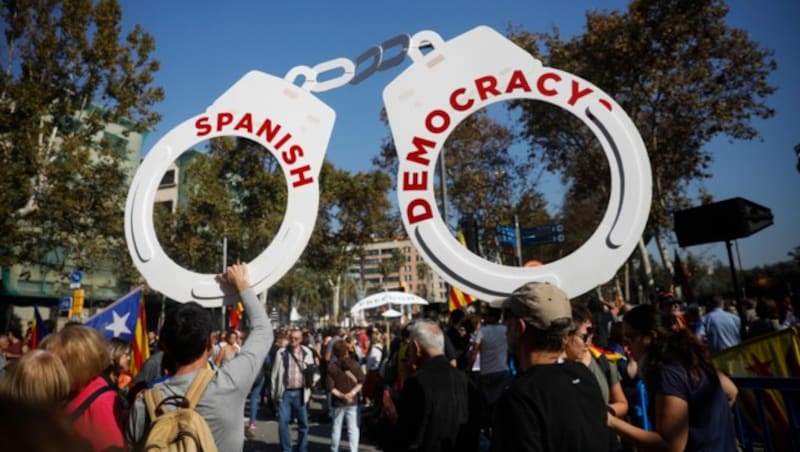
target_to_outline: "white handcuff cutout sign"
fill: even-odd
[[[595,86],[571,74],[543,66],[522,49],[489,27],[478,27],[445,43],[435,32],[423,31],[412,36],[398,35],[362,53],[355,62],[341,57],[314,66],[296,66],[282,79],[257,71],[249,72],[220,97],[205,113],[189,119],[167,133],[149,152],[133,179],[125,209],[125,231],[128,248],[136,266],[151,287],[178,301],[195,301],[210,308],[238,297],[216,279],[216,275],[195,273],[178,265],[167,256],[158,242],[152,219],[155,194],[160,181],[170,164],[182,153],[206,139],[232,135],[252,139],[273,152],[287,178],[288,194],[286,214],[274,241],[248,265],[253,289],[261,292],[275,283],[293,266],[307,244],[315,224],[319,201],[318,178],[335,119],[335,112],[312,94],[361,81],[373,73],[398,65],[407,53],[414,63],[384,89],[384,100],[399,158],[398,193],[403,222],[412,241],[427,263],[451,284],[475,296],[488,300],[506,296],[527,281],[544,281],[558,285],[573,298],[610,279],[633,250],[646,222],[651,200],[651,180],[649,163],[643,143],[631,120],[611,98]],[[446,138],[460,121],[486,104],[516,98],[543,100],[566,109],[581,119],[597,136],[611,165],[611,202],[597,230],[583,246],[565,258],[536,268],[512,268],[490,263],[467,251],[453,238],[437,210],[433,187],[435,161]],[[343,70],[339,77],[319,82],[320,73]],[[400,53],[384,61],[385,48],[400,47]],[[292,83],[299,75],[306,78],[301,88]],[[370,64],[357,75],[356,69],[367,60]],[[434,46],[425,56],[418,48]]]
[[[651,203],[651,173],[645,146],[633,123],[616,102],[596,86],[567,72],[545,67],[528,53],[489,27],[478,27],[446,42],[433,32],[425,32],[424,38],[434,47],[429,53],[409,52],[414,63],[385,88],[383,98],[399,159],[398,188],[399,205],[406,230],[417,250],[434,270],[452,285],[480,299],[491,300],[507,297],[515,289],[530,281],[546,282],[559,286],[571,297],[578,296],[611,279],[630,255],[645,227]],[[456,240],[439,214],[433,187],[435,166],[443,144],[458,123],[479,109],[495,102],[520,98],[544,101],[569,111],[589,127],[601,144],[610,165],[611,185],[609,205],[597,229],[583,245],[568,256],[542,266],[530,268],[509,267],[489,262],[471,253]]]
[[[232,135],[251,139],[266,147],[273,153],[284,173],[288,188],[288,201],[285,215],[273,242],[248,265],[252,286],[259,293],[277,282],[297,261],[310,238],[316,219],[319,200],[319,175],[335,118],[333,110],[309,92],[287,80],[253,70],[239,80],[202,114],[183,122],[164,136],[149,152],[136,173],[127,198],[125,214],[125,231],[128,248],[136,266],[151,287],[180,302],[195,301],[209,308],[233,301],[239,295],[233,293],[212,274],[201,274],[183,268],[168,257],[158,242],[152,219],[155,194],[161,179],[171,163],[181,154],[206,139]]]

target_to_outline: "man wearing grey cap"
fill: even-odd
[[[503,309],[503,317],[507,330],[508,350],[516,356],[521,372],[498,402],[492,440],[492,451],[609,451],[606,408],[597,381],[587,367],[579,363],[559,360],[571,323],[571,307],[567,295],[558,287],[545,283],[531,282],[515,290],[509,298],[491,302],[490,306]]]

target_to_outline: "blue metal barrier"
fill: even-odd
[[[800,378],[770,377],[730,377],[739,389],[739,396],[733,410],[735,417],[735,425],[740,446],[746,451],[763,450],[767,452],[778,451],[800,451]],[[781,396],[777,401],[785,414],[788,422],[788,430],[769,421],[767,412],[768,408],[765,404],[766,391],[774,391]],[[752,428],[752,422],[748,423],[743,412],[742,399],[743,391],[752,391],[756,404],[753,415],[755,416],[756,428]]]

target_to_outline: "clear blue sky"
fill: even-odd
[[[239,2],[122,0],[126,32],[137,22],[156,38],[155,56],[162,64],[155,83],[166,88],[166,99],[156,107],[164,118],[146,140],[145,153],[159,138],[182,121],[200,113],[241,76],[254,69],[282,77],[292,67],[303,64],[310,66],[339,56],[354,58],[366,49],[402,32],[412,34],[429,28],[447,40],[478,25],[487,25],[503,33],[509,24],[519,25],[531,31],[548,31],[557,26],[565,37],[583,32],[586,9],[618,10],[627,8],[628,1],[563,0],[558,2],[497,0],[490,2],[462,1],[307,1],[297,2],[243,1]],[[800,17],[800,3],[796,0],[775,0],[763,3],[747,0],[730,0],[729,24],[747,30],[762,46],[774,50],[778,68],[770,81],[780,89],[768,102],[777,112],[774,118],[755,122],[763,140],[731,143],[725,136],[712,142],[708,148],[714,155],[713,178],[704,182],[716,201],[740,196],[771,208],[776,224],[748,238],[739,240],[742,264],[746,268],[789,259],[787,252],[800,244],[800,175],[795,168],[794,145],[800,143],[800,32],[796,24]],[[327,156],[336,166],[355,171],[368,171],[383,139],[390,134],[377,118],[382,106],[382,89],[411,62],[407,61],[397,67],[375,75],[357,86],[347,86],[318,95],[338,113]],[[710,261],[719,258],[728,263],[723,244],[688,247],[691,252]]]

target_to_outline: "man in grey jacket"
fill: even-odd
[[[311,389],[307,387],[304,377],[304,370],[308,367],[314,365],[313,352],[307,347],[302,344],[302,331],[295,329],[290,332],[288,345],[277,352],[272,366],[271,377],[272,398],[278,406],[279,436],[282,451],[291,452],[292,444],[289,429],[289,424],[292,418],[296,418],[298,422],[298,452],[306,452],[308,445],[308,414],[307,405],[311,395]]]
[[[260,304],[251,285],[246,265],[235,265],[227,269],[225,281],[239,292],[251,325],[251,331],[241,350],[232,361],[219,369],[197,405],[196,410],[207,422],[219,451],[242,451],[244,444],[244,429],[242,419],[246,398],[261,367],[273,339],[273,331],[265,310]],[[170,378],[153,386],[161,391],[162,400],[174,395],[184,395],[199,370],[206,368],[213,345],[211,338],[213,327],[210,313],[196,303],[185,303],[167,315],[161,334],[164,351],[176,367]],[[149,421],[143,398],[139,397],[132,408],[126,432],[126,440],[134,447],[144,441]]]

